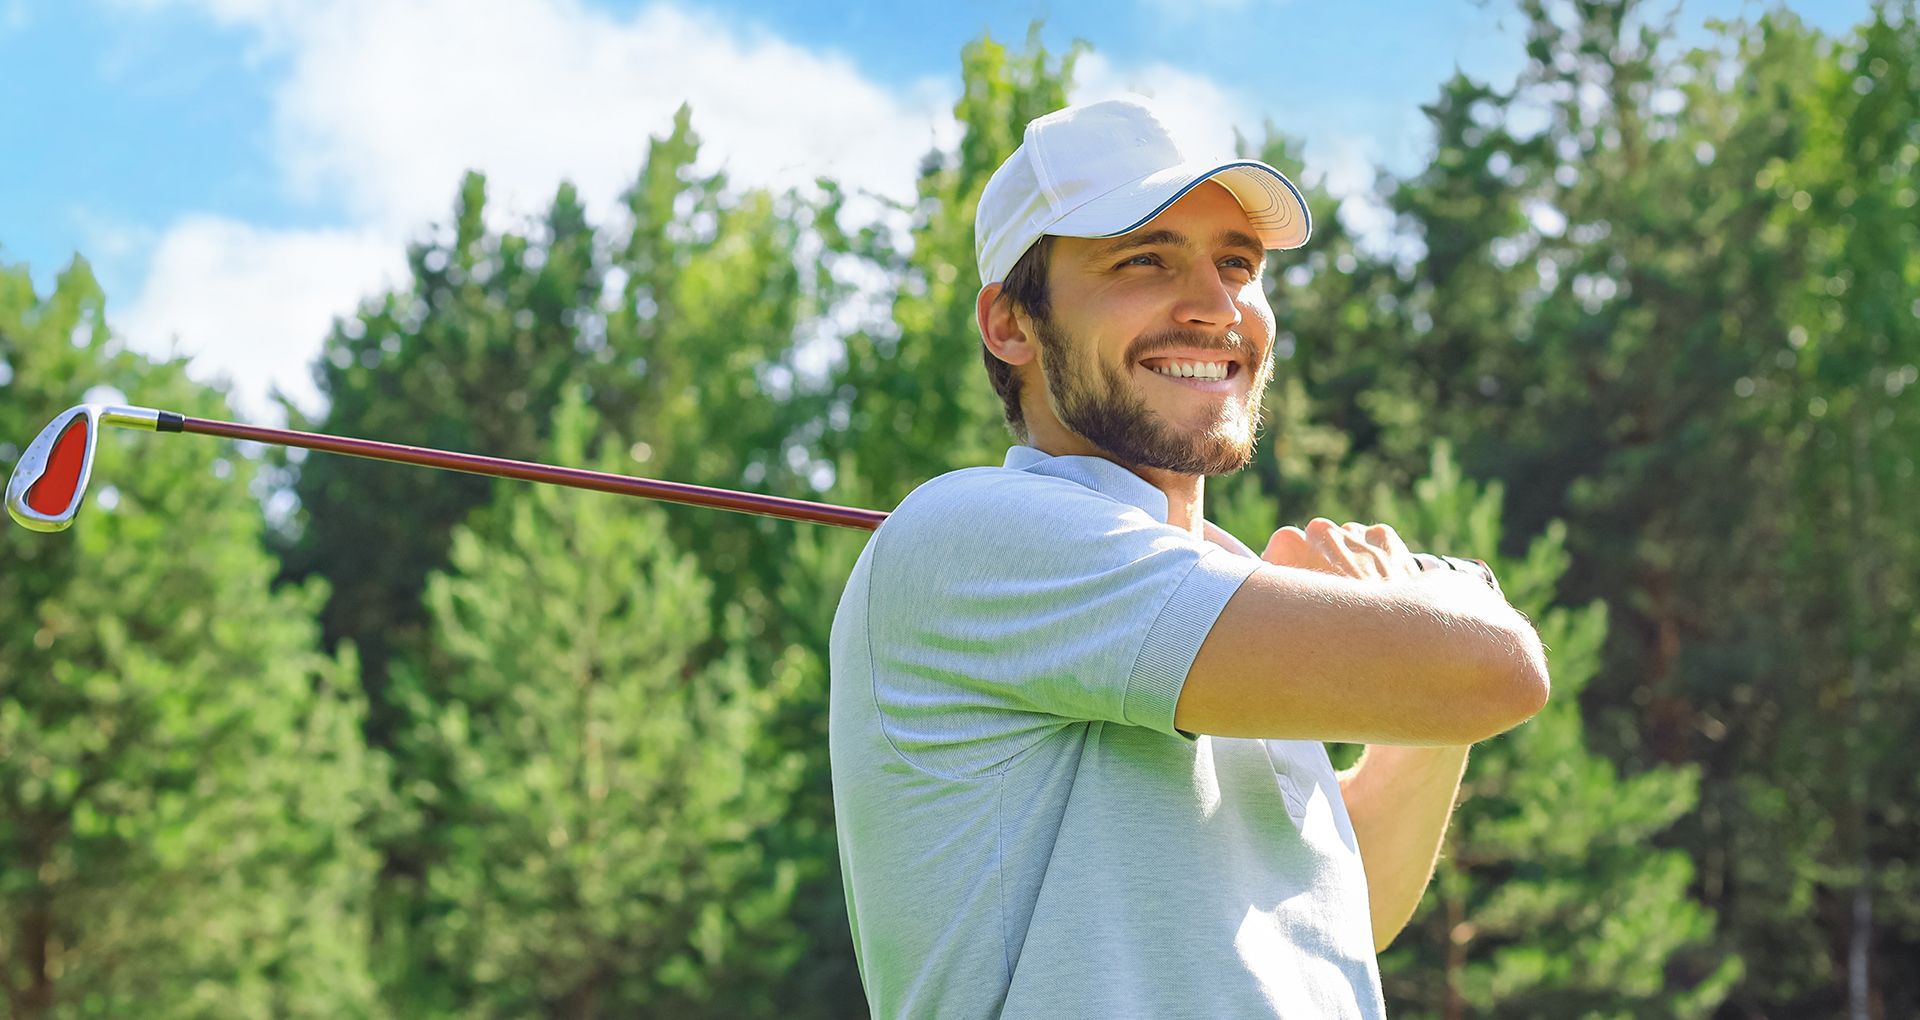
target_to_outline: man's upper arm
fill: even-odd
[[[1546,694],[1546,672],[1537,641],[1520,617],[1486,586],[1462,574],[1422,575],[1419,579],[1382,584],[1264,563],[1241,585],[1213,623],[1188,673],[1176,710],[1175,724],[1181,730],[1215,735],[1398,744],[1454,744],[1476,742],[1516,725],[1537,711]]]
[[[1258,564],[1174,529],[1135,507],[1063,478],[984,469],[937,480],[904,500],[874,539],[868,625],[873,654],[876,699],[890,739],[903,754],[942,771],[961,772],[993,767],[1043,733],[1068,721],[1108,721],[1173,732],[1174,707],[1190,666],[1216,615]]]

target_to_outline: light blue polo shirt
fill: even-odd
[[[887,518],[860,555],[838,607],[831,634],[830,750],[838,837],[852,936],[875,1017],[1220,1017],[1383,1018],[1362,863],[1334,773],[1320,742],[1193,737],[1173,730],[1174,708],[1191,662],[1225,602],[1260,563],[1249,549],[1209,524],[1204,542],[1168,524],[1164,493],[1112,461],[1012,447],[1003,466],[960,469],[922,484]]]

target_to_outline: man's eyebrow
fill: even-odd
[[[1096,261],[1103,261],[1137,249],[1164,245],[1178,247],[1187,246],[1190,242],[1186,235],[1171,229],[1160,229],[1144,233],[1124,235],[1094,249],[1090,258]],[[1256,261],[1264,260],[1265,248],[1258,238],[1236,229],[1227,229],[1218,235],[1216,242],[1218,246],[1244,249],[1253,255]]]
[[[1264,261],[1266,248],[1260,240],[1242,231],[1230,228],[1219,235],[1218,243],[1224,247],[1244,248],[1254,255],[1256,261]]]
[[[1165,245],[1184,246],[1189,242],[1185,235],[1170,229],[1160,229],[1144,233],[1124,235],[1094,249],[1091,257],[1095,260],[1104,260],[1135,249]]]

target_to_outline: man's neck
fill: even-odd
[[[1204,476],[1186,475],[1124,462],[1078,438],[1065,442],[1050,438],[1033,437],[1028,444],[1052,456],[1093,456],[1108,460],[1128,469],[1161,491],[1167,500],[1167,523],[1188,532],[1197,538],[1204,538]]]
[[[1204,538],[1204,476],[1179,474],[1158,469],[1128,465],[1124,465],[1163,492],[1167,499],[1168,512],[1167,523],[1188,532],[1197,538]]]

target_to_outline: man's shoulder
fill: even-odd
[[[1091,487],[1072,480],[999,465],[961,468],[929,479],[910,492],[881,525],[880,535],[890,543],[907,534],[923,539],[938,533],[958,533],[977,540],[981,533],[1001,534],[1040,527],[1057,532],[1060,525],[1077,522],[1093,526],[1100,515],[1141,511]]]
[[[909,493],[899,508],[905,509],[914,504],[937,504],[983,498],[992,498],[1010,493],[1037,493],[1065,481],[1018,468],[982,465],[957,469],[934,477],[922,483]]]

